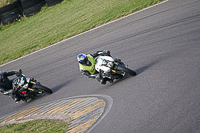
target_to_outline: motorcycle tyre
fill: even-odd
[[[48,94],[52,94],[52,90],[45,86],[39,85],[38,86],[37,84],[36,89],[41,90],[42,90],[46,93]]]
[[[118,71],[122,71],[132,76],[136,76],[136,72],[130,69],[123,65],[121,65],[119,64],[117,68]]]

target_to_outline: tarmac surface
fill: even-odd
[[[13,112],[18,112],[22,111],[57,101],[66,102],[72,97],[78,97],[83,95],[90,96],[101,101],[102,105],[106,112],[101,112],[97,121],[89,128],[85,132],[100,133],[200,133],[200,79],[199,75],[200,71],[200,0],[168,0],[161,4],[146,9],[119,20],[113,22],[79,35],[63,41],[52,46],[7,64],[0,66],[0,71],[6,71],[22,69],[25,75],[33,77],[40,82],[53,90],[53,94],[41,96],[27,103],[20,102],[19,104],[15,104],[13,100],[6,96],[0,96],[0,103],[1,107],[0,116],[4,117]],[[76,56],[80,53],[94,53],[99,50],[105,50],[111,50],[111,56],[119,58],[132,69],[136,71],[138,75],[134,77],[127,77],[120,81],[116,81],[112,84],[101,85],[98,81],[88,78],[80,73]],[[108,104],[106,99],[94,96],[99,95],[110,97],[112,105]],[[66,114],[66,118],[71,117]],[[110,108],[106,109],[108,105]]]

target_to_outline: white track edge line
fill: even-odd
[[[0,65],[0,67],[2,67],[6,65],[21,59],[36,53],[49,48],[59,44],[63,42],[77,37],[92,31],[102,27],[106,25],[108,25],[112,23],[116,22],[123,19],[138,13],[151,8],[167,2],[170,0],[166,0],[164,1],[159,3],[145,8],[143,9],[128,15],[115,20],[109,22],[102,25],[89,30],[79,34],[66,39],[56,43],[52,45],[48,46],[44,48],[29,54],[21,57],[12,61],[8,62],[4,64]]]

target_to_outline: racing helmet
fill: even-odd
[[[88,59],[86,55],[87,54],[81,53],[77,56],[77,58],[78,62],[84,65],[86,64]]]

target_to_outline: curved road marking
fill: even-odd
[[[111,108],[113,101],[111,97],[104,95],[86,95],[88,96],[82,95],[84,96],[78,96],[65,99],[61,99],[56,101],[47,103],[33,107],[13,113],[9,115],[0,118],[0,126],[4,126],[10,124],[14,124],[26,122],[33,120],[50,119],[57,120],[61,120],[67,122],[69,125],[68,130],[69,128],[69,133],[85,132],[89,132],[104,118]]]

